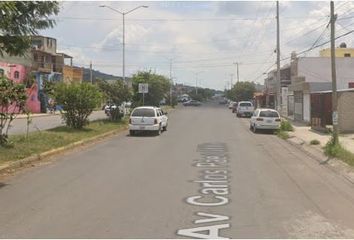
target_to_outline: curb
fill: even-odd
[[[341,160],[336,158],[328,158],[321,150],[316,147],[311,146],[306,144],[303,140],[297,137],[293,136],[292,138],[286,139],[286,141],[297,148],[302,151],[310,157],[316,160],[319,164],[324,165],[329,169],[337,174],[349,182],[349,183],[354,184],[354,168],[350,166]]]
[[[0,165],[0,174],[7,172],[10,170],[14,170],[22,167],[29,164],[40,161],[41,160],[49,157],[75,148],[81,146],[94,142],[97,140],[106,138],[110,136],[116,135],[128,129],[128,126],[125,126],[121,128],[116,130],[112,130],[108,132],[99,135],[86,139],[71,143],[67,145],[41,153],[30,156],[23,159],[19,160],[9,163],[7,163]]]
[[[33,114],[29,117],[32,118],[36,118],[45,117],[56,116],[60,116],[60,113],[56,113],[52,114],[37,114],[39,115],[35,114]],[[16,119],[25,119],[28,117],[26,116],[21,115],[23,116],[17,116]]]

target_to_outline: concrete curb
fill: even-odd
[[[303,140],[295,136],[292,137],[286,140],[286,141],[297,148],[302,151],[310,157],[314,159],[320,164],[321,164],[325,166],[332,171],[336,173],[352,184],[354,184],[354,168],[342,161],[342,160],[334,158],[328,158],[320,148],[306,144]]]
[[[31,118],[35,118],[46,117],[55,116],[59,116],[62,114],[58,113],[54,113],[56,114],[33,114],[29,117]],[[28,117],[25,115],[19,115],[21,116],[17,116],[16,119],[25,119]]]
[[[92,143],[98,140],[107,138],[110,136],[116,135],[128,129],[128,126],[125,126],[119,129],[110,131],[93,137],[75,142],[72,143],[65,146],[54,149],[41,153],[30,156],[23,159],[19,160],[13,162],[0,165],[0,174],[3,173],[7,172],[10,170],[14,170],[22,167],[29,164],[40,161],[41,160],[49,157],[75,148],[81,146],[91,143]]]

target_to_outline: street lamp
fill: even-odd
[[[111,10],[116,12],[122,15],[123,19],[123,71],[123,80],[126,84],[125,71],[125,15],[126,15],[140,8],[148,8],[148,6],[144,5],[139,6],[132,9],[126,12],[123,12],[109,6],[105,5],[101,5],[98,7],[105,7],[111,9]]]

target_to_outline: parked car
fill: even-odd
[[[162,131],[167,131],[168,121],[167,113],[165,113],[159,108],[151,106],[141,106],[143,107],[138,107],[133,110],[130,117],[129,122],[129,131],[131,136],[135,135],[137,132],[148,131],[152,131],[156,133],[158,135],[160,135]]]
[[[196,100],[189,100],[191,101],[184,102],[183,105],[186,106],[200,106],[201,104],[201,102]]]
[[[253,102],[247,101],[242,101],[238,102],[237,110],[236,112],[236,116],[239,117],[243,116],[250,117],[252,116],[254,111],[254,107],[252,103]]]
[[[228,106],[229,109],[232,109],[235,102],[231,101]]]
[[[232,113],[236,113],[238,104],[237,102],[234,102],[232,108]]]
[[[256,133],[258,130],[263,129],[275,130],[279,129],[281,121],[279,113],[275,110],[273,109],[259,108],[261,109],[256,109],[250,120],[250,130],[251,130]]]
[[[221,105],[223,105],[227,104],[227,100],[225,99],[223,99],[219,101],[220,106]]]

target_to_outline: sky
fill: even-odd
[[[122,76],[122,15],[99,5],[106,5],[125,12],[142,5],[147,5],[149,8],[140,8],[126,15],[125,27],[126,45],[126,76],[130,76],[138,71],[148,70],[170,77],[170,62],[172,62],[172,78],[175,83],[180,83],[202,87],[224,90],[237,81],[235,63],[239,62],[239,81],[252,81],[263,84],[266,72],[275,67],[276,57],[276,7],[275,1],[192,1],[107,1],[65,1],[60,3],[61,9],[59,14],[53,17],[56,21],[56,27],[41,32],[42,35],[56,38],[58,51],[74,56],[74,65],[88,67],[91,61],[95,70],[118,76]],[[280,40],[282,65],[288,64],[291,51],[299,52],[328,41],[330,36],[330,28],[328,27],[330,6],[329,2],[315,1],[280,1]],[[346,1],[335,1],[335,8],[338,18],[336,25],[336,36],[354,30],[354,2]],[[354,46],[353,33],[338,40],[336,46],[345,41],[349,47]],[[300,56],[318,56],[319,50],[330,47],[327,43]]]

